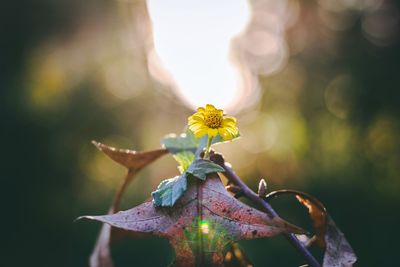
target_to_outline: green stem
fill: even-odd
[[[208,141],[204,156],[204,159],[209,159],[209,156],[211,148],[213,137],[210,137],[209,135],[208,140]]]

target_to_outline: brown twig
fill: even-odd
[[[311,195],[301,191],[289,189],[284,189],[280,190],[277,190],[270,193],[265,196],[265,200],[269,202],[272,199],[281,195],[298,195],[303,197],[309,200],[315,205],[322,211],[323,211],[326,216],[327,214],[327,212],[325,207],[321,202]]]
[[[117,192],[113,201],[111,208],[111,212],[114,213],[118,212],[120,208],[120,203],[125,190],[131,179],[129,178],[133,176],[133,172],[130,170],[128,170]]]
[[[276,212],[272,207],[267,201],[260,197],[248,187],[232,169],[231,167],[226,164],[222,155],[215,153],[211,155],[210,159],[224,168],[225,172],[223,174],[231,183],[237,186],[242,190],[242,194],[250,200],[257,204],[259,206],[268,214],[272,217],[272,218],[279,215]],[[291,244],[304,258],[307,262],[310,267],[318,267],[322,266],[319,263],[306,247],[300,242],[294,234],[284,234],[285,237]]]

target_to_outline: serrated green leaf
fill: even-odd
[[[195,155],[192,152],[188,151],[184,151],[173,155],[173,156],[180,166],[179,167],[180,172],[182,173],[187,170],[187,169],[194,160],[195,159]]]
[[[202,159],[195,159],[189,167],[186,172],[202,180],[205,180],[208,173],[209,174],[219,172],[224,172],[224,169],[220,166],[208,160]]]
[[[172,178],[164,180],[158,186],[156,191],[152,192],[153,202],[157,206],[172,207],[175,203],[182,195],[187,189],[187,184],[186,173],[183,173],[182,175]]]

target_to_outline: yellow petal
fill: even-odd
[[[208,128],[202,128],[202,129],[195,132],[194,133],[196,138],[199,138],[207,134],[208,132]]]
[[[226,130],[234,136],[236,136],[238,133],[238,129],[235,127],[224,127]]]
[[[194,124],[189,125],[190,130],[192,130],[194,132],[198,131],[203,128],[207,128],[207,129],[209,128],[203,125],[205,124],[201,124],[198,123]]]
[[[202,113],[196,113],[191,116],[191,117],[195,118],[199,118],[204,119],[204,114]]]
[[[226,120],[224,119],[222,123],[222,127],[229,127],[236,128],[237,126],[236,127],[236,122],[234,122],[230,120]]]
[[[225,141],[230,140],[233,138],[232,134],[228,132],[225,128],[219,128],[218,131],[221,136]]]
[[[225,117],[223,121],[223,123],[232,123],[236,124],[236,118],[232,117]]]
[[[218,135],[218,129],[210,128],[208,130],[208,135],[209,137],[213,137]]]
[[[223,127],[236,128],[236,124],[232,123],[222,123],[221,127],[222,126]]]
[[[213,105],[209,104],[206,105],[206,110],[208,110],[212,111],[217,110]]]
[[[199,107],[197,110],[197,112],[203,114],[205,111],[206,110],[202,107]]]
[[[204,124],[204,119],[199,116],[192,115],[192,116],[188,118],[188,120],[189,124],[198,123],[200,123]]]
[[[194,114],[191,116],[195,116],[193,117],[204,119],[204,113],[198,112]]]
[[[189,126],[199,124],[200,125],[204,125],[204,123],[196,121],[192,121],[194,120],[188,122],[188,124]]]

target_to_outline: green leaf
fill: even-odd
[[[199,142],[196,150],[195,155],[196,158],[200,158],[200,155],[201,153],[207,145],[208,139],[208,135],[206,135],[202,137],[199,140]]]
[[[197,148],[199,143],[199,139],[195,137],[193,133],[189,130],[187,130],[186,133],[182,133],[182,134],[178,136],[175,134],[170,134],[165,137],[161,140],[161,144],[172,154],[176,154],[185,151],[190,151],[193,153],[195,152]]]
[[[197,159],[193,161],[193,162],[189,167],[186,172],[202,180],[205,180],[208,173],[209,174],[219,172],[224,172],[224,169],[220,166],[208,160],[202,159]]]
[[[192,152],[188,151],[184,151],[173,155],[173,156],[178,163],[180,164],[179,169],[181,173],[182,173],[187,170],[187,169],[194,160],[195,159],[195,155]]]
[[[207,145],[208,135],[206,135],[200,138],[196,138],[191,130],[187,129],[185,133],[180,134],[179,136],[175,134],[170,134],[165,137],[161,140],[161,144],[172,154],[176,155],[175,154],[187,151],[194,153],[196,158],[200,158],[199,157],[201,153]],[[218,135],[213,138],[212,144],[216,144],[226,142],[230,141],[224,141],[220,135]],[[240,136],[239,132],[232,140],[236,139]]]
[[[195,158],[194,152],[196,151],[199,141],[190,130],[185,131],[187,132],[178,136],[174,134],[170,134],[161,140],[162,145],[172,154],[177,162],[181,165],[178,167],[181,173],[185,171],[193,161]]]
[[[195,153],[196,158],[199,158],[201,153],[207,145],[208,139],[208,135],[206,135],[199,139],[199,143],[197,149]],[[229,142],[236,139],[236,138],[240,137],[240,133],[238,131],[238,134],[231,140],[225,141],[219,134],[213,138],[212,143],[212,145],[218,144],[220,143]]]
[[[186,173],[184,173],[179,176],[172,178],[164,180],[158,186],[156,191],[152,192],[153,201],[154,205],[159,206],[163,206],[172,207],[175,203],[182,195],[187,189],[187,184]]]
[[[195,158],[199,159],[201,153],[207,145],[208,135],[206,135],[201,138],[196,138],[191,130],[187,129],[185,133],[183,133],[178,136],[175,134],[170,134],[165,137],[161,140],[161,144],[172,154],[180,166],[178,167],[181,173],[185,172],[188,168]],[[212,144],[217,144],[223,142],[227,142],[218,134],[217,136],[213,138]],[[234,138],[234,139],[240,136],[239,132]]]

